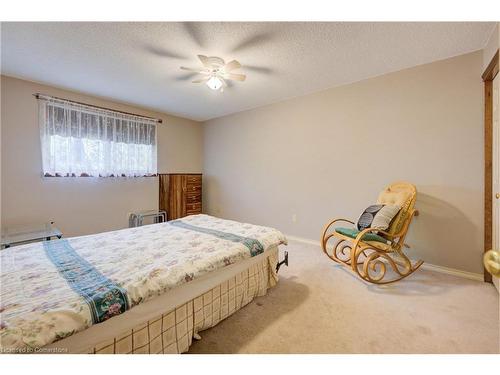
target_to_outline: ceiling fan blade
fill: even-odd
[[[223,69],[225,72],[229,72],[232,70],[236,69],[241,68],[241,64],[236,60],[232,60],[223,67]]]
[[[209,79],[209,77],[205,77],[207,78],[204,78],[192,81],[192,83],[203,83],[208,81]]]
[[[246,75],[242,74],[226,73],[228,74],[224,74],[224,78],[232,80],[245,81],[246,77]]]
[[[192,79],[199,74],[196,72],[189,72],[182,75],[178,76],[173,79],[176,81],[184,81]]]
[[[180,69],[190,71],[196,72],[200,72],[201,74],[201,70],[199,69],[190,68],[182,66],[181,65]]]
[[[207,56],[201,55],[197,55],[199,59],[205,67],[208,67],[209,65],[209,58]]]
[[[274,69],[272,69],[267,67],[251,65],[246,65],[243,67],[245,70],[246,71],[251,71],[264,74],[271,74],[275,73]]]
[[[149,52],[154,55],[167,58],[182,59],[186,59],[187,57],[177,53],[174,51],[161,47],[157,47],[153,45],[145,45],[144,48]]]

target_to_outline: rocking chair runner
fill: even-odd
[[[346,222],[354,225],[355,223],[347,219],[335,219],[325,226],[321,242],[322,248],[326,255],[336,262],[349,267],[364,280],[376,284],[388,284],[402,279],[413,273],[424,263],[420,260],[414,263],[404,254],[403,247],[409,247],[404,242],[409,226],[413,217],[419,214],[414,208],[417,192],[414,185],[404,182],[398,182],[390,185],[378,196],[377,204],[396,204],[402,208],[392,221],[386,232],[375,228],[367,228],[354,235],[352,230],[344,228],[331,228],[334,223]],[[332,238],[336,240],[333,244],[332,252],[328,252],[327,245]],[[387,266],[391,266],[392,272],[390,276],[387,272]]]

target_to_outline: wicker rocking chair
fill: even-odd
[[[364,280],[376,284],[388,284],[402,279],[413,273],[422,265],[423,261],[412,262],[403,252],[404,247],[410,248],[404,242],[410,224],[414,216],[419,214],[414,208],[417,192],[414,185],[404,182],[398,182],[390,185],[379,194],[377,204],[395,204],[401,207],[400,211],[392,221],[386,232],[375,228],[367,228],[354,235],[349,236],[338,232],[337,229],[344,233],[349,233],[349,231],[331,227],[335,224],[346,222],[354,225],[355,223],[347,219],[336,219],[327,224],[324,229],[321,242],[323,250],[328,257],[334,261],[350,268]],[[328,251],[327,244],[332,239],[333,246]],[[388,265],[392,272],[387,272]]]

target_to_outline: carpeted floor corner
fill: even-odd
[[[492,285],[423,270],[398,283],[385,286],[369,285],[361,281],[347,270],[335,264],[324,255],[319,247],[291,241],[289,246],[290,266],[280,269],[280,280],[277,286],[213,328],[201,332],[202,340],[193,342],[189,353],[499,353],[499,295]]]

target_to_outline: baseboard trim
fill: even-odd
[[[483,281],[483,275],[479,273],[475,273],[456,269],[427,263],[424,263],[420,268],[430,271],[437,272],[454,276],[477,281]],[[310,245],[320,246],[320,241],[317,241],[300,237],[289,235],[285,236],[290,240],[291,240]]]
[[[306,244],[315,245],[320,246],[320,241],[317,241],[304,238],[290,235],[285,235],[285,236],[287,239],[299,242]]]
[[[424,263],[421,267],[423,269],[450,275],[467,279],[484,282],[484,278],[483,274],[470,272],[442,266],[432,264],[428,263]]]

